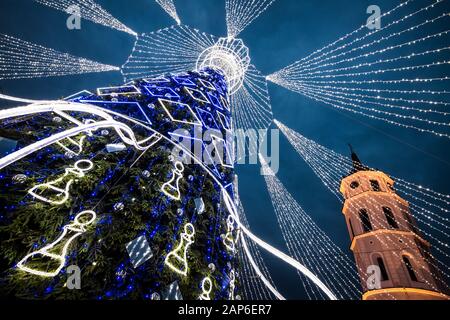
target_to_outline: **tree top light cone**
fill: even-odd
[[[245,75],[250,65],[251,60],[249,54],[249,49],[246,47],[241,39],[236,39],[228,37],[230,38],[220,38],[217,43],[203,51],[198,58],[196,67],[198,71],[205,68],[211,68],[220,71],[225,76],[229,89],[230,96],[240,89],[243,84]]]

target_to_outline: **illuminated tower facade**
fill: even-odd
[[[383,172],[371,170],[363,165],[352,149],[353,171],[342,180],[340,190],[345,199],[343,210],[351,240],[351,249],[354,254],[362,285],[364,300],[445,300],[450,299],[441,288],[442,281],[434,260],[430,252],[430,246],[419,230],[415,220],[409,211],[409,203],[400,197],[394,189],[394,181]]]

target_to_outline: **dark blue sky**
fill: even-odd
[[[273,111],[276,118],[291,128],[327,147],[343,154],[348,154],[347,143],[351,142],[357,150],[362,160],[370,166],[415,183],[426,185],[439,192],[450,194],[449,174],[450,166],[449,140],[396,127],[348,113],[341,113],[270,83],[269,88],[273,104]],[[277,0],[272,7],[240,35],[250,49],[253,64],[264,74],[269,74],[305,56],[355,29],[367,20],[366,9],[370,4],[379,4],[383,11],[393,7],[400,1],[386,0],[373,1],[359,0]],[[70,31],[65,27],[66,15],[28,0],[0,0],[0,32],[62,51],[108,64],[122,66],[133,47],[134,39],[128,35],[84,20],[80,31]],[[348,250],[349,240],[340,205],[282,136],[281,147],[281,163],[279,178],[304,208],[315,220],[344,250]],[[7,94],[32,98],[60,98],[81,90],[122,83],[122,78],[119,72],[111,72],[54,78],[10,81],[0,81],[0,88]],[[263,177],[259,176],[259,168],[255,166],[239,167],[241,196],[254,232],[281,249],[285,248],[266,190]],[[121,21],[138,33],[155,31],[173,24],[173,20],[152,0],[97,0],[100,4]],[[175,0],[181,20],[186,24],[217,36],[224,36],[226,32],[224,0]],[[271,258],[266,257],[280,291],[290,298],[304,298],[295,272]],[[0,102],[0,107],[6,106],[6,102]]]

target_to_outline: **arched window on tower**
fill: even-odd
[[[350,185],[351,189],[357,189],[359,186],[359,182],[355,181],[352,181]]]
[[[393,212],[391,208],[387,207],[383,207],[383,211],[390,228],[395,229],[399,229],[399,226],[396,220]]]
[[[351,219],[349,218],[348,222],[350,227],[352,238],[356,237],[355,236],[355,235]]]
[[[370,220],[369,215],[366,209],[360,209],[359,214],[359,215],[364,233],[365,232],[369,232],[373,230],[373,228]]]
[[[392,184],[388,183],[387,184],[388,188],[393,192],[395,192],[395,188]]]
[[[383,259],[381,256],[378,256],[376,259],[376,263],[380,269],[381,275],[381,281],[385,281],[389,280],[389,276]]]
[[[373,191],[378,192],[382,191],[381,190],[381,188],[379,182],[376,180],[370,180],[370,183]]]
[[[419,235],[418,230],[411,217],[409,212],[403,212],[403,215],[408,224],[409,229],[415,233]]]
[[[417,282],[418,280],[418,279],[415,272],[413,267],[408,257],[404,256],[403,257],[403,261],[407,269],[409,276],[412,281]]]

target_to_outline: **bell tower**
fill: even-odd
[[[419,230],[415,221],[409,210],[409,203],[403,199],[395,192],[393,180],[383,172],[371,170],[362,163],[350,145],[353,168],[349,175],[342,180],[340,190],[345,199],[343,210],[351,240],[351,249],[354,254],[364,293],[362,300],[449,300],[448,296],[441,291],[440,273],[430,252],[430,246]]]

